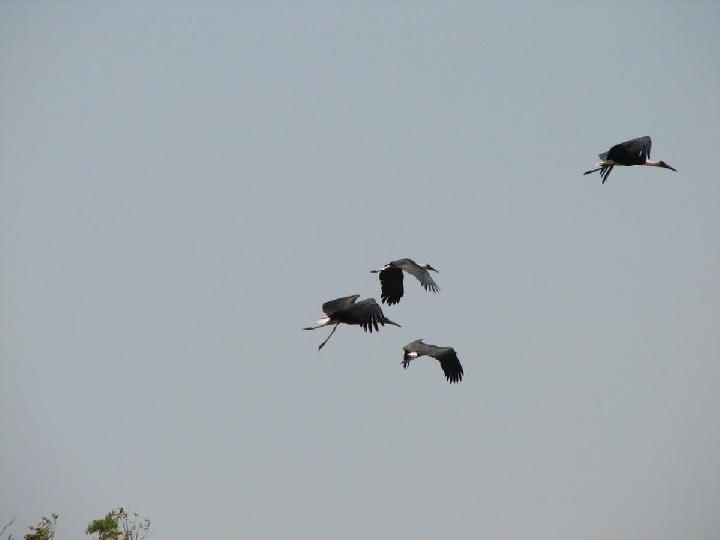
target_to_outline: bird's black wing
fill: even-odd
[[[351,295],[353,296],[344,297],[333,300],[326,302],[322,305],[322,311],[327,315],[332,317],[333,313],[346,308],[354,304],[357,299],[360,295]]]
[[[462,380],[464,372],[461,364],[454,349],[449,347],[441,349],[441,351],[433,355],[440,363],[447,379],[451,383],[456,383]]]
[[[385,325],[385,318],[381,308],[373,298],[369,298],[362,301],[355,303],[344,309],[337,311],[333,314],[333,318],[338,321],[347,324],[360,326],[366,331],[379,331],[378,324]]]
[[[607,159],[612,161],[620,165],[640,165],[645,164],[646,160],[649,159],[652,142],[650,136],[644,136],[617,144],[610,149],[607,155]]]
[[[391,305],[399,303],[404,293],[403,280],[403,272],[401,268],[390,266],[388,266],[379,272],[379,277],[381,284],[381,301]]]
[[[650,159],[650,156],[652,144],[651,138],[649,136],[645,136],[640,138],[636,139],[638,146],[642,145],[642,149],[640,151],[642,155],[644,160]]]

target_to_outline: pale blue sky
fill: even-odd
[[[414,3],[44,2],[1,2],[0,6],[0,522],[16,516],[16,537],[44,514],[61,513],[57,540],[79,538],[87,522],[120,505],[152,518],[157,540],[246,539],[717,539],[720,535],[720,174],[720,4],[714,2],[480,3]],[[321,316],[322,301],[351,294],[379,297],[379,283],[369,270],[404,256],[438,267],[442,293],[430,296],[410,282],[403,302],[384,311],[403,326],[367,336],[359,328],[341,328],[321,353],[316,348],[328,332],[299,330]],[[598,176],[582,176],[612,144],[645,134],[653,136],[653,156],[679,169],[616,168],[605,186]],[[401,346],[418,338],[456,348],[465,368],[465,381],[449,386],[435,362],[422,358],[404,372]]]

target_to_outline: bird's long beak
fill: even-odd
[[[430,270],[435,271],[433,272],[439,273],[439,271],[432,267],[428,265],[427,269]]]
[[[671,166],[666,163],[665,166],[665,167],[674,171],[677,172],[677,168],[676,170],[675,168]]]

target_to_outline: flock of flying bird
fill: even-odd
[[[326,339],[320,344],[319,349],[323,347],[337,330],[339,324],[356,325],[360,326],[367,332],[378,331],[380,326],[387,324],[400,327],[399,324],[385,317],[381,308],[374,298],[368,298],[358,302],[359,295],[353,295],[325,302],[321,307],[326,316],[316,322],[316,326],[303,328],[303,330],[310,330],[333,325],[333,329]],[[440,288],[430,275],[430,271],[439,272],[428,264],[419,264],[411,259],[405,258],[390,262],[380,269],[370,271],[379,274],[381,286],[381,301],[389,305],[398,304],[404,293],[403,280],[403,271],[415,276],[426,291],[439,292]],[[624,166],[643,165],[677,170],[664,162],[650,160],[650,153],[652,142],[648,135],[614,145],[610,150],[599,155],[600,161],[595,168],[582,173],[586,175],[599,171],[603,184],[607,181],[609,174],[616,165]],[[464,372],[455,350],[451,347],[441,347],[424,343],[421,338],[403,346],[404,354],[402,362],[403,368],[407,368],[412,360],[421,356],[430,356],[439,361],[449,383],[456,383],[462,380]]]

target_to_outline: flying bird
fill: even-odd
[[[439,292],[440,288],[430,275],[429,271],[433,271],[437,273],[438,271],[428,264],[421,265],[408,258],[403,258],[389,263],[379,270],[371,270],[371,273],[379,273],[379,277],[381,284],[381,301],[391,305],[399,303],[404,293],[403,280],[403,271],[407,272],[417,278],[426,291]]]
[[[334,325],[333,330],[317,349],[321,349],[327,342],[337,329],[339,324],[360,325],[366,332],[379,331],[378,325],[392,324],[399,327],[402,326],[385,317],[380,306],[373,297],[357,302],[358,294],[325,302],[322,306],[322,311],[328,316],[317,321],[317,326],[303,328],[303,330],[311,330],[330,325]]]
[[[650,136],[644,136],[614,145],[609,151],[599,155],[601,162],[597,164],[596,168],[584,172],[585,175],[599,171],[602,178],[602,184],[606,182],[609,175],[615,165],[629,166],[636,165],[641,165],[665,168],[678,172],[675,169],[663,161],[654,161],[649,159],[652,143]]]
[[[434,358],[439,361],[447,379],[451,383],[456,383],[461,381],[463,377],[463,369],[455,350],[451,347],[440,347],[424,343],[422,339],[418,339],[403,347],[405,354],[402,362],[403,368],[407,369],[411,361],[418,357],[426,355]]]

